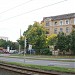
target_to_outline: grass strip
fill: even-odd
[[[12,65],[20,66],[23,67],[36,69],[48,71],[54,71],[67,73],[75,73],[75,68],[65,68],[61,67],[49,66],[44,66],[38,65],[26,64],[22,63],[12,62],[0,61],[0,63],[4,63]]]
[[[59,60],[56,58],[45,58],[47,57],[43,58],[39,57],[41,58],[28,57],[25,57],[26,59],[39,60],[44,60],[55,61],[68,62],[75,62],[75,60],[68,60],[64,59],[66,60],[60,60],[59,58]],[[24,57],[25,56],[1,56],[1,57],[14,58],[19,58],[23,59]]]
[[[74,56],[67,56],[61,55],[63,56],[58,56],[46,55],[34,55],[26,54],[26,56],[35,57],[40,57],[45,58],[43,57],[50,58],[75,58],[75,54]],[[11,56],[25,56],[22,54],[11,54]]]

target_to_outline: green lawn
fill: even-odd
[[[4,63],[14,65],[25,67],[30,68],[43,70],[49,71],[53,71],[64,72],[68,72],[69,73],[70,72],[75,73],[75,68],[66,68],[60,67],[48,66],[35,65],[27,64],[20,63],[12,62],[8,62],[0,61],[0,63]]]
[[[41,58],[39,57],[46,58],[75,58],[75,56],[53,56],[49,55],[51,56],[47,55],[49,56],[45,55],[30,55],[26,54],[26,57],[37,57]],[[25,56],[22,54],[11,54],[11,56]]]

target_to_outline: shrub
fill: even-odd
[[[48,49],[41,49],[40,51],[41,55],[52,55],[52,52]]]

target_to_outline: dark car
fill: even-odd
[[[33,49],[29,50],[27,50],[27,54],[35,54],[35,50]]]

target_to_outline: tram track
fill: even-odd
[[[2,63],[0,63],[0,68],[5,69],[19,73],[26,75],[59,75],[59,73],[52,72],[50,71],[46,71],[35,69],[27,68],[19,66],[13,65]]]

